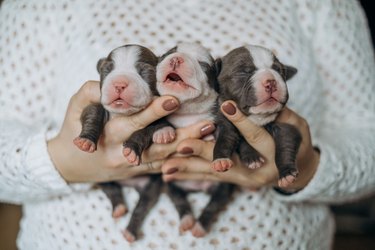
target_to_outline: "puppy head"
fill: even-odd
[[[158,59],[149,49],[139,45],[125,45],[115,49],[105,58],[100,59],[97,64],[97,69],[100,74],[101,100],[102,105],[110,112],[119,114],[130,115],[141,110],[149,104],[157,93],[156,88],[156,67]]]
[[[221,66],[221,70],[218,79],[222,101],[231,99],[235,101],[242,112],[249,116],[254,115],[258,115],[265,117],[268,115],[274,115],[282,109],[288,100],[288,90],[286,85],[286,81],[296,74],[297,70],[293,67],[282,64],[270,50],[260,46],[247,45],[242,47],[237,48],[231,51],[218,62]]]
[[[216,74],[215,63],[208,50],[199,44],[191,43],[180,43],[159,58],[159,62],[157,66],[157,89],[160,95],[173,95],[179,99],[180,103],[197,98],[197,97],[209,95],[212,90],[216,88]]]

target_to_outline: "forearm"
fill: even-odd
[[[31,200],[40,199],[44,199],[52,196],[64,194],[71,192],[71,187],[66,184],[54,167],[47,152],[45,137],[45,132],[34,129],[30,127],[21,125],[17,122],[1,122],[0,149],[1,160],[0,163],[0,200],[15,203],[22,203]]]

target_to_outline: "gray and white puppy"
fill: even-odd
[[[172,114],[167,117],[168,122],[175,128],[185,127],[203,120],[209,120],[214,121],[218,94],[216,90],[217,86],[216,76],[217,72],[214,61],[208,50],[199,44],[191,43],[181,43],[176,46],[160,57],[157,67],[157,90],[162,95],[172,95],[178,98],[180,103],[180,108]],[[169,196],[175,205],[181,219],[180,226],[180,231],[185,231],[190,230],[195,237],[203,237],[207,232],[219,213],[230,200],[235,187],[231,184],[205,181],[175,181],[167,183],[167,191]],[[211,195],[211,199],[204,209],[202,213],[196,221],[187,198],[188,192],[205,191]],[[169,128],[167,129],[162,129],[156,132],[154,138],[163,138],[168,139],[173,129]]]
[[[82,130],[79,136],[74,140],[74,144],[82,150],[91,153],[95,151],[105,124],[111,117],[120,116],[128,116],[143,110],[153,100],[154,96],[158,95],[156,88],[156,69],[158,58],[148,49],[139,45],[132,44],[119,47],[110,52],[108,56],[99,60],[97,64],[97,69],[100,74],[101,104],[92,104],[85,108],[81,116]],[[124,237],[131,242],[138,237],[140,228],[144,219],[148,212],[154,205],[157,201],[162,188],[163,184],[160,174],[156,175],[149,175],[125,181],[100,183],[99,185],[111,201],[113,210],[113,217],[119,217],[126,213],[127,209],[122,191],[122,185],[127,185],[134,186],[140,194],[139,202],[134,210],[129,223],[124,233]],[[131,158],[133,163],[138,164],[140,159],[134,159],[127,149],[126,144],[138,143],[139,134],[153,134],[155,130],[166,126],[162,121],[158,121],[143,129],[136,132],[124,143],[124,157]],[[152,140],[142,141],[143,148],[151,146]]]
[[[248,45],[234,49],[222,58],[217,60],[218,67],[221,68],[218,78],[220,92],[219,101],[220,106],[225,100],[234,100],[239,108],[251,121],[260,126],[264,126],[268,132],[272,135],[275,141],[276,149],[276,155],[275,159],[279,174],[279,187],[286,187],[295,181],[298,174],[298,170],[296,166],[296,156],[301,140],[301,136],[298,130],[291,125],[274,122],[277,116],[287,102],[288,98],[288,92],[286,81],[295,75],[297,70],[293,67],[282,64],[271,51],[261,46]],[[247,143],[236,128],[221,114],[218,114],[217,138],[214,150],[214,160],[211,166],[217,171],[227,171],[233,164],[230,158],[234,151],[237,150],[242,161],[248,165],[252,169],[260,167],[264,161],[261,155],[252,147]]]
[[[157,130],[153,127],[153,133],[147,132],[141,130],[136,132],[136,140],[128,141],[124,144],[124,153],[130,162],[137,164],[141,163],[141,157],[143,150],[147,148],[148,142],[152,141],[156,143],[167,143],[173,141],[175,137],[175,128],[185,127],[203,120],[215,120],[214,112],[216,109],[218,93],[216,91],[217,86],[216,75],[217,73],[214,61],[206,48],[194,43],[180,43],[160,57],[156,72],[157,81],[156,88],[159,95],[172,95],[179,99],[180,105],[179,109],[172,114],[166,117],[167,122],[158,123],[159,127]],[[175,205],[181,219],[180,227],[180,231],[184,231],[191,230],[193,235],[197,237],[203,237],[207,232],[219,213],[229,201],[235,187],[231,184],[205,181],[176,181],[167,184],[167,193]],[[211,193],[211,199],[196,222],[191,207],[187,199],[188,192],[205,191]],[[154,190],[151,194],[155,194]]]

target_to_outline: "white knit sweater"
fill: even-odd
[[[23,204],[24,211],[18,243],[19,249],[73,249],[313,249],[330,249],[334,225],[327,203],[348,201],[365,196],[375,190],[375,72],[374,56],[363,12],[356,1],[314,0],[227,1],[201,0],[103,1],[95,0],[22,0],[2,2],[0,15],[0,200]],[[128,43],[141,43],[160,55],[179,41],[199,41],[211,50],[214,57],[223,55],[232,49],[245,43],[258,44],[273,49],[281,61],[298,68],[298,74],[289,82],[290,96],[289,106],[307,119],[310,125],[314,144],[321,149],[321,159],[317,173],[307,187],[294,195],[284,196],[267,187],[258,192],[242,191],[237,193],[234,199],[205,238],[196,239],[189,233],[178,235],[178,213],[164,194],[143,224],[144,239],[130,245],[124,240],[120,232],[127,223],[129,215],[116,222],[111,216],[110,203],[102,191],[89,189],[79,185],[67,185],[55,169],[46,150],[46,139],[51,132],[59,130],[69,98],[86,80],[99,78],[95,68],[97,60],[115,47]],[[209,199],[206,195],[198,193],[190,197],[197,213]],[[125,188],[126,199],[132,210],[139,195],[132,189]]]

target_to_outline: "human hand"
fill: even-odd
[[[248,169],[241,163],[237,154],[232,157],[234,165],[228,172],[217,172],[210,167],[213,154],[214,142],[203,141],[196,139],[189,139],[180,143],[177,148],[177,152],[187,152],[189,156],[185,158],[172,158],[164,163],[162,167],[164,181],[188,179],[201,180],[210,180],[228,182],[253,189],[257,189],[263,186],[277,186],[278,176],[278,172],[274,161],[275,155],[275,146],[272,136],[263,128],[257,126],[247,119],[236,107],[233,101],[224,102],[221,108],[224,114],[239,130],[244,137],[263,157],[265,161],[262,167],[255,169]],[[285,191],[292,191],[300,189],[307,185],[314,174],[319,162],[319,155],[314,149],[311,143],[310,132],[307,122],[290,109],[284,108],[276,121],[290,124],[296,127],[302,133],[302,142],[299,149],[297,157],[297,164],[299,171],[299,175],[296,181],[285,189]]]
[[[174,153],[177,143],[181,140],[188,138],[199,138],[201,135],[201,128],[208,124],[199,123],[194,126],[176,131],[177,135],[176,142],[169,145],[155,145],[145,152],[142,158],[144,163],[139,166],[131,166],[122,154],[123,141],[127,139],[133,132],[146,126],[156,120],[175,111],[179,105],[177,100],[173,97],[169,96],[165,96],[157,98],[144,110],[131,116],[125,117],[116,117],[108,121],[104,128],[103,133],[98,142],[97,149],[94,153],[87,153],[80,150],[73,144],[73,139],[80,133],[81,127],[80,117],[83,110],[87,105],[100,102],[100,91],[99,82],[93,81],[88,81],[81,88],[71,99],[68,107],[63,125],[57,136],[48,141],[48,151],[55,166],[65,180],[69,182],[99,182],[129,178],[141,174],[160,172],[160,167],[164,157]]]

